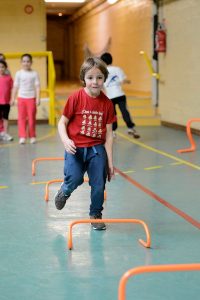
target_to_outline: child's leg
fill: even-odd
[[[4,132],[7,133],[8,133],[8,118],[10,110],[10,106],[9,104],[5,104],[4,106],[3,104],[3,122]]]
[[[73,191],[80,185],[83,183],[84,179],[83,177],[85,172],[85,163],[83,158],[84,156],[84,149],[82,148],[77,148],[77,151],[75,155],[70,154],[66,152],[65,152],[64,173],[64,181],[60,189],[57,193],[55,197],[55,205],[58,210],[62,210],[65,205],[66,201],[70,196]]]
[[[8,120],[7,119],[3,119],[3,125],[5,134],[6,133],[8,132]]]
[[[27,102],[27,106],[28,122],[28,130],[29,136],[30,138],[35,137],[36,137],[36,129],[35,131],[36,125],[36,110],[37,112],[36,105],[36,101],[33,97],[33,99],[28,99]]]
[[[25,104],[26,100],[27,99],[19,98],[18,99],[18,134],[20,138],[26,138],[26,123],[27,115],[26,102]]]
[[[114,112],[117,119],[117,114],[116,107],[115,98],[110,100],[112,101],[112,102],[114,106]],[[112,125],[112,130],[115,131],[116,131],[117,127],[118,129],[118,124],[116,119],[115,123],[114,121]]]
[[[4,120],[0,119],[0,132],[4,132],[3,121]]]
[[[74,155],[70,154],[66,152],[65,151],[64,171],[64,183],[63,183],[61,188],[64,194],[66,195],[70,195],[77,187],[83,183],[84,179],[85,168],[85,164],[83,158],[83,148],[78,148],[76,154]]]
[[[119,97],[118,103],[120,110],[122,114],[123,119],[125,122],[128,128],[133,128],[135,125],[132,121],[129,113],[126,106],[126,96],[123,96]]]
[[[89,148],[89,152],[87,158],[88,165],[87,167],[87,171],[89,178],[89,184],[91,187],[91,195],[90,216],[92,216],[99,215],[103,209],[104,195],[105,186],[107,174],[107,154],[105,149],[103,145],[98,145],[94,147],[92,147],[96,149],[97,153],[95,155],[95,151],[91,148]]]

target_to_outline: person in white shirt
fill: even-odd
[[[14,83],[13,93],[12,98],[11,104],[14,104],[16,97],[18,101],[18,124],[19,144],[25,144],[27,133],[26,135],[27,120],[28,122],[28,134],[30,139],[30,143],[34,144],[36,141],[36,106],[40,104],[40,82],[39,77],[37,72],[31,69],[32,63],[32,56],[29,54],[22,54],[21,61],[22,69],[16,72]]]
[[[132,135],[135,138],[140,138],[140,135],[136,132],[135,128],[135,124],[132,120],[129,112],[126,105],[126,96],[122,88],[122,84],[126,83],[130,83],[130,80],[127,79],[125,74],[124,72],[120,67],[112,65],[112,55],[107,52],[101,55],[101,59],[106,63],[108,71],[109,72],[108,77],[105,83],[104,84],[105,91],[107,96],[112,102],[114,106],[115,110],[115,114],[117,115],[116,110],[116,105],[118,105],[120,110],[122,114],[123,119],[125,122],[127,126],[128,130],[128,134]],[[112,126],[113,132],[113,136],[116,137],[116,133],[115,132],[118,126],[117,122],[118,121],[114,122]]]

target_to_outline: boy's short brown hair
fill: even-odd
[[[80,69],[80,79],[83,83],[85,87],[85,82],[84,77],[85,79],[85,74],[91,69],[94,67],[98,68],[103,74],[104,76],[104,82],[105,82],[108,76],[108,72],[106,64],[99,58],[95,57],[88,57],[83,63]]]

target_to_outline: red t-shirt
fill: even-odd
[[[9,104],[10,102],[12,86],[13,86],[13,81],[10,75],[2,75],[4,76],[0,76],[0,104]]]
[[[112,102],[107,98],[102,91],[99,96],[95,98],[90,97],[85,91],[84,87],[73,94],[69,97],[62,114],[70,120],[67,127],[67,130],[69,138],[72,139],[77,147],[89,147],[100,144],[104,144],[106,139],[106,124],[112,124],[116,119],[114,112],[114,108]]]

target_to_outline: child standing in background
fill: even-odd
[[[112,55],[107,52],[103,54],[102,53],[101,58],[107,65],[108,70],[109,74],[104,86],[107,97],[113,102],[115,113],[116,115],[116,105],[118,105],[120,110],[122,114],[123,119],[127,126],[128,130],[128,134],[132,135],[135,138],[140,138],[140,136],[136,131],[134,127],[135,127],[135,125],[131,118],[131,117],[126,105],[126,96],[123,90],[121,85],[125,83],[130,83],[130,80],[127,79],[125,74],[124,73],[124,72],[120,67],[112,65]],[[116,137],[116,133],[115,132],[118,126],[117,121],[113,124],[113,136]]]
[[[0,140],[3,140],[4,129],[3,124],[3,120],[0,120]],[[2,53],[0,53],[0,60],[2,60],[6,62],[5,55]],[[5,74],[10,75],[10,70],[9,72],[8,67],[5,72]]]
[[[80,78],[83,83],[84,87],[73,94],[69,97],[58,125],[58,129],[60,136],[65,148],[64,177],[64,182],[55,197],[55,204],[57,209],[60,210],[65,206],[66,201],[77,187],[83,183],[84,179],[84,173],[88,172],[89,184],[91,187],[91,202],[89,214],[91,219],[102,219],[102,215],[106,177],[110,180],[114,173],[112,150],[113,145],[112,124],[115,120],[114,109],[110,100],[106,97],[102,91],[103,85],[108,75],[107,67],[103,61],[98,58],[88,58],[81,67],[80,72]],[[105,223],[95,223],[91,221],[92,228],[96,230],[102,230],[106,229]]]
[[[25,144],[27,135],[26,130],[27,122],[28,120],[28,134],[30,139],[30,143],[34,144],[36,141],[36,105],[40,105],[40,82],[39,77],[37,72],[31,69],[32,63],[32,56],[29,54],[22,54],[21,61],[22,69],[18,71],[15,76],[13,92],[12,100],[12,104],[14,104],[16,98],[18,93],[18,126],[19,144]]]
[[[0,61],[0,119],[2,123],[3,121],[2,125],[3,131],[0,132],[1,139],[5,141],[12,141],[13,139],[13,137],[8,134],[8,119],[10,110],[10,106],[11,92],[13,85],[13,81],[10,75],[8,75],[6,71],[7,69],[7,64],[5,61],[1,60]]]

